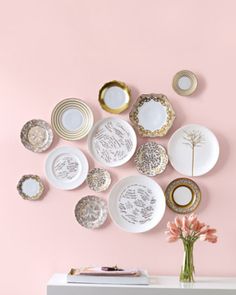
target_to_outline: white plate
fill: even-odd
[[[87,104],[83,101],[79,99],[73,98],[69,98],[63,100],[56,105],[52,113],[51,118],[51,123],[53,128],[58,135],[62,138],[66,140],[78,140],[86,136],[92,127],[94,119],[93,114],[91,110]]]
[[[22,198],[28,200],[35,200],[40,199],[44,191],[44,186],[39,176],[35,175],[25,175],[24,174],[18,183],[17,188],[18,191]]]
[[[207,128],[203,126],[195,124],[190,124],[182,127],[177,130],[171,137],[168,144],[168,153],[170,162],[174,169],[180,173],[187,176],[199,176],[204,174],[210,171],[215,165],[218,159],[219,155],[219,144],[217,139],[213,132]]]
[[[71,147],[59,147],[51,152],[48,157],[46,161],[45,169],[46,175],[50,183],[57,188],[67,190],[73,189],[79,187],[83,183],[87,176],[88,172],[88,168],[89,168],[87,159],[80,149]]]
[[[89,134],[88,139],[88,147],[94,159],[103,164],[110,167],[115,167],[120,166],[127,162],[133,155],[136,149],[137,143],[137,138],[134,130],[130,124],[122,119],[110,117],[97,122]]]
[[[148,231],[157,225],[163,217],[165,211],[166,203],[164,194],[160,186],[153,180],[146,176],[130,176],[119,181],[113,188],[109,197],[108,207],[110,215],[114,223],[123,230],[132,233],[139,233]]]

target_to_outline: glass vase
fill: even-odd
[[[194,282],[194,269],[193,254],[193,250],[194,242],[192,241],[187,240],[183,240],[184,250],[183,264],[181,268],[181,271],[179,279],[180,279],[180,282]]]

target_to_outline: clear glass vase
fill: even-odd
[[[180,282],[194,282],[194,269],[193,254],[193,250],[194,242],[192,241],[187,240],[183,240],[184,250],[183,264],[181,268],[181,271],[179,279],[180,279]]]

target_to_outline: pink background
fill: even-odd
[[[16,185],[22,174],[35,173],[44,178],[44,162],[48,153],[34,154],[23,147],[19,138],[20,129],[26,121],[36,117],[50,121],[50,115],[55,104],[65,97],[76,97],[84,100],[92,107],[96,119],[109,116],[97,103],[98,90],[105,82],[115,79],[124,81],[132,88],[132,102],[139,94],[153,92],[167,94],[176,112],[177,118],[173,127],[165,138],[154,139],[165,146],[171,134],[184,123],[199,123],[213,130],[220,142],[221,152],[219,162],[211,172],[204,176],[195,178],[203,193],[202,203],[197,211],[201,219],[218,229],[219,243],[215,245],[198,242],[195,249],[196,275],[209,275],[236,276],[236,263],[235,182],[236,138],[235,103],[236,35],[235,1],[159,0],[82,1],[76,0],[2,1],[0,8],[0,41],[1,159],[0,250],[1,272],[0,293],[6,295],[45,294],[45,287],[48,279],[54,272],[66,272],[73,266],[96,264],[144,268],[155,274],[179,274],[182,258],[182,243],[167,244],[164,234],[166,223],[176,215],[168,209],[161,223],[152,231],[142,234],[132,234],[121,231],[109,221],[103,229],[93,231],[82,228],[74,219],[74,207],[80,198],[92,192],[84,184],[81,188],[68,192],[58,190],[48,186],[46,195],[42,201],[32,202],[21,199],[16,190]],[[172,90],[171,83],[173,75],[181,69],[190,69],[199,76],[199,89],[193,97],[180,97]],[[113,184],[120,178],[137,173],[132,162],[112,170]],[[64,145],[80,147],[88,157],[91,168],[96,165],[87,150],[86,139],[74,143],[56,139],[54,147]],[[164,189],[170,181],[179,176],[170,165],[164,174],[154,178]],[[99,195],[107,199],[109,191]],[[128,111],[121,116],[128,120]]]

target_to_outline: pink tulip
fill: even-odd
[[[178,240],[178,237],[176,236],[172,236],[172,235],[168,237],[167,240],[169,242],[174,242]]]
[[[180,217],[178,215],[175,219],[175,225],[179,228],[183,227],[182,226],[182,222]]]

